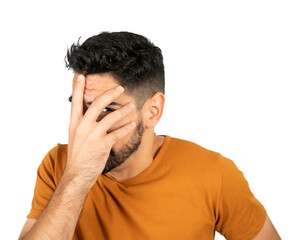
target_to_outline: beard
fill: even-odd
[[[116,152],[115,150],[111,149],[109,156],[103,171],[102,170],[102,174],[106,173],[110,171],[116,167],[120,165],[138,149],[141,143],[142,136],[144,132],[143,122],[141,120],[129,140],[127,144],[120,149],[120,150]]]

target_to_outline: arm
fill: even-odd
[[[32,218],[27,218],[27,219],[19,236],[18,240],[22,239],[33,226],[37,220]]]
[[[256,237],[252,240],[281,240],[281,239],[278,233],[272,223],[270,219],[267,214],[267,217],[263,227]]]
[[[76,180],[69,174],[65,172],[62,176],[60,181],[47,206],[39,218],[33,226],[25,236],[19,239],[25,240],[30,239],[72,239],[78,219],[87,195],[89,187],[79,183],[84,182],[80,179]]]
[[[264,207],[255,197],[251,191],[248,182],[245,178],[243,172],[240,171],[231,159],[225,157],[218,153],[218,157],[221,173],[221,188],[219,202],[217,206],[217,214],[216,230],[220,233],[227,239],[233,239],[276,240],[280,239],[275,229],[271,223],[267,213]]]
[[[39,218],[35,223],[31,221],[25,226],[20,237],[22,240],[35,239],[71,239],[73,235],[84,203],[90,188],[94,185],[105,167],[111,149],[114,144],[133,130],[137,123],[125,121],[122,126],[112,131],[109,131],[114,125],[129,114],[134,108],[134,104],[130,103],[113,112],[104,116],[102,115],[103,109],[107,106],[125,90],[120,86],[108,90],[96,98],[87,111],[83,114],[83,96],[85,84],[84,76],[76,73],[73,80],[73,97],[71,109],[71,118],[69,128],[68,154],[64,172],[59,182],[47,204]],[[96,121],[100,115],[102,117],[100,122]],[[28,230],[31,225],[32,229]]]

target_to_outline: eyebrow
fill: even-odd
[[[122,107],[122,105],[116,102],[110,102],[112,103],[108,104],[108,106],[113,106]],[[90,106],[92,103],[93,102],[87,102],[86,105]]]

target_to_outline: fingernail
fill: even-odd
[[[117,86],[115,89],[120,92],[121,92],[125,89],[121,86]]]
[[[134,104],[133,103],[129,103],[128,106],[129,108],[133,109],[134,108]]]

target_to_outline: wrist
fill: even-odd
[[[85,193],[87,194],[90,188],[89,186],[89,182],[85,181],[84,178],[76,174],[74,174],[74,172],[67,170],[66,169],[63,173],[63,174],[59,183],[64,187],[68,187],[72,191],[81,193]]]

